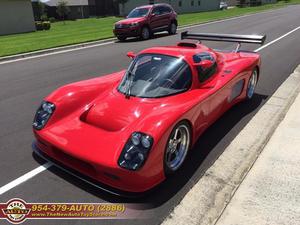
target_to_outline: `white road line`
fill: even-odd
[[[51,166],[54,165],[50,162],[48,162],[36,168],[20,177],[1,187],[0,190],[0,195],[1,195],[15,187],[22,183],[23,183],[40,173],[46,170]]]
[[[54,165],[52,162],[48,162],[44,164],[16,179],[9,183],[5,185],[0,188],[0,195],[1,195],[6,192],[24,182],[28,180],[42,172],[46,170],[53,165]],[[300,26],[296,28],[285,34],[274,40],[259,48],[255,50],[254,51],[254,52],[258,52],[270,46],[275,43],[291,34],[300,29]],[[77,175],[76,177],[79,178]],[[85,180],[81,178],[80,178],[80,179]]]
[[[93,45],[75,48],[73,49],[63,50],[49,53],[41,54],[43,55],[30,56],[22,58],[6,61],[0,62],[0,66],[2,64],[6,64],[15,62],[27,60],[31,59],[44,57],[53,55],[65,53],[69,52],[82,50],[90,48],[98,47],[108,45],[113,44],[116,42],[114,41],[108,41],[110,42],[101,43]],[[199,27],[208,25],[213,24],[220,23],[224,22],[238,19],[252,16],[258,14],[262,14],[274,11],[275,10],[267,10],[267,11],[249,14],[220,20],[209,22],[205,22],[201,24],[196,24],[188,26],[180,27],[179,26],[178,30],[182,30],[189,29],[195,27]],[[35,52],[30,52],[27,54],[33,53]]]
[[[275,43],[289,35],[300,29],[300,26],[296,28],[287,33],[272,41],[253,51],[258,52],[271,45]]]

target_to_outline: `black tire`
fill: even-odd
[[[127,37],[121,36],[117,36],[117,38],[118,40],[123,42],[124,41],[128,38]]]
[[[141,40],[146,40],[150,39],[151,35],[151,30],[146,26],[141,29],[141,33],[140,36]]]
[[[255,93],[255,89],[257,85],[259,76],[258,70],[259,69],[255,68],[252,73],[247,84],[246,98],[247,100],[251,100],[253,97]]]
[[[177,31],[177,24],[173,21],[170,25],[168,31],[169,35],[175,35]]]
[[[189,152],[191,145],[191,129],[190,124],[186,121],[181,121],[175,126],[170,135],[166,144],[163,160],[164,170],[165,175],[168,176],[172,174],[173,174],[179,170],[185,161],[188,152]],[[184,152],[180,153],[178,152],[177,151],[178,155],[174,152],[175,153],[171,153],[172,151],[170,147],[172,140],[176,140],[175,135],[176,130],[179,130],[177,129],[181,129],[183,130],[181,131],[186,133],[186,139],[183,134],[184,133],[180,133],[180,139],[184,139],[181,142],[177,143],[176,147],[175,149],[179,151],[184,148]],[[176,157],[182,155],[182,157],[178,163],[173,165],[175,166],[171,168],[171,165],[168,159],[170,155],[168,154],[175,154],[175,158],[172,160],[176,162]],[[177,145],[180,144],[179,146]]]

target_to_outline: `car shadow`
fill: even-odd
[[[124,41],[121,41],[117,40],[116,43],[126,43],[139,42],[148,41],[146,40],[143,40],[138,37],[131,37],[133,38],[128,38]],[[164,37],[171,36],[166,32],[159,32],[161,33],[156,33],[149,39],[148,40],[162,38]]]
[[[124,203],[139,203],[144,204],[147,209],[151,209],[156,208],[167,202],[176,195],[176,199],[180,200],[197,181],[199,181],[206,171],[224,151],[229,144],[239,132],[248,122],[254,114],[261,107],[268,96],[264,95],[256,94],[251,101],[245,101],[236,105],[229,110],[203,133],[196,143],[194,147],[188,154],[186,161],[180,170],[174,175],[167,179],[151,191],[142,196],[135,198],[130,198],[122,197],[110,194],[82,181],[75,177],[53,166],[48,169],[51,172],[70,183],[95,196],[108,202],[115,203],[123,202]],[[228,137],[224,144],[223,140],[226,135],[233,130],[236,125],[247,116],[242,125],[239,124],[237,129]],[[41,164],[45,164],[45,161],[33,153],[35,160]]]

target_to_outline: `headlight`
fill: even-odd
[[[140,132],[134,132],[129,139],[126,144],[119,158],[118,163],[120,167],[130,170],[137,170],[142,167],[144,163],[148,156],[148,154],[153,144],[153,138],[150,136]]]
[[[115,23],[115,27],[114,25],[115,29],[119,29],[123,27],[124,26],[120,23]]]
[[[130,26],[131,27],[135,27],[139,25],[139,23],[137,22],[133,22],[135,23],[131,23]]]
[[[35,116],[33,123],[33,127],[38,130],[41,130],[46,124],[49,119],[53,113],[55,109],[55,105],[54,104],[49,102],[43,101],[41,105],[38,109]]]
[[[151,138],[148,136],[142,136],[141,142],[143,147],[146,148],[150,148],[150,147],[152,143],[151,142]]]
[[[131,140],[134,145],[138,146],[140,144],[142,135],[139,133],[133,133],[131,137]]]

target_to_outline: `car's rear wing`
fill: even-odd
[[[266,39],[266,35],[247,35],[227,34],[222,34],[202,33],[188,33],[187,31],[181,33],[181,39],[186,39],[202,41],[210,41],[229,42],[233,42],[238,43],[238,46],[236,50],[237,51],[239,50],[241,43],[259,44],[262,45],[264,44]]]

